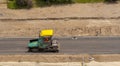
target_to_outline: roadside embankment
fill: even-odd
[[[10,66],[108,66],[106,65],[111,66],[120,66],[120,55],[118,54],[102,54],[92,55],[88,54],[72,55],[67,55],[53,54],[55,55],[51,54],[52,55],[47,54],[43,55],[44,54],[36,54],[32,55],[0,55],[0,66],[7,66],[5,65]]]
[[[48,55],[40,54],[36,54],[32,55],[0,55],[0,62],[47,62],[51,63],[64,62],[87,62],[87,63],[91,61],[104,62],[119,62],[120,60],[120,55],[118,54],[103,54],[93,55],[87,54],[73,55],[64,55],[56,54],[52,55],[54,54],[49,55],[48,53]]]

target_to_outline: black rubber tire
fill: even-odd
[[[56,53],[59,53],[59,50],[56,50]]]
[[[44,52],[44,49],[38,49],[39,52]]]
[[[56,53],[59,53],[59,50],[55,50],[52,52]]]
[[[32,49],[30,48],[29,47],[28,52],[32,52]]]

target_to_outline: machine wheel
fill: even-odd
[[[59,53],[59,50],[54,51],[57,53]]]
[[[51,52],[58,53],[59,53],[59,50],[56,50],[54,51]]]
[[[32,52],[32,49],[30,48],[28,48],[28,52]]]
[[[30,48],[29,47],[28,52],[38,52],[40,50],[37,48]]]
[[[51,52],[58,53],[59,53],[59,50],[57,49],[55,50],[54,50]]]
[[[45,50],[43,49],[39,49],[39,52],[43,52]]]

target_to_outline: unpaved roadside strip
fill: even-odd
[[[52,63],[38,62],[0,62],[0,66],[120,66],[120,62],[97,62],[93,61],[89,63],[77,62],[64,62],[56,63]]]
[[[74,55],[70,55],[64,54],[66,55],[62,54],[63,55],[59,54],[53,54],[49,55],[45,54],[32,54],[30,55],[0,55],[0,62],[48,62],[52,63],[61,62],[84,62],[82,61],[87,62],[93,61],[102,62],[115,62],[120,61],[120,54],[99,54],[95,55],[94,53],[94,55],[86,54]]]
[[[52,17],[40,18],[0,18],[1,21],[20,21],[33,20],[83,20],[96,19],[96,20],[103,19],[101,20],[108,19],[120,19],[120,16],[116,17],[54,17],[50,18]]]

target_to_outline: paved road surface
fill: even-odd
[[[58,39],[61,44],[61,48],[60,53],[65,54],[82,54],[86,53],[91,54],[120,54],[120,37],[80,37],[76,40],[74,40],[70,38],[64,38]],[[27,45],[28,41],[32,38],[10,38],[12,39],[8,38],[0,38],[0,54],[36,54],[34,53],[28,53],[27,50]],[[51,55],[51,52],[47,52],[45,53],[50,53]],[[41,54],[45,54],[43,53],[38,53]]]

